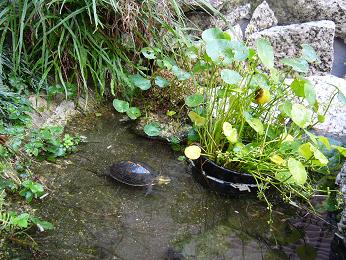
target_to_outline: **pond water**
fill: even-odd
[[[261,203],[255,198],[226,198],[207,191],[194,181],[186,164],[177,160],[178,154],[174,154],[168,145],[136,136],[131,133],[129,123],[118,121],[122,118],[111,111],[105,110],[100,117],[85,117],[72,122],[67,131],[87,136],[88,143],[81,145],[79,152],[55,164],[44,163],[38,167],[37,171],[49,183],[50,194],[42,203],[33,205],[37,208],[37,214],[53,222],[55,230],[34,236],[42,253],[40,258],[55,259],[299,259],[299,255],[303,259],[329,259],[331,252],[330,248],[334,233],[332,227],[325,222],[308,214],[296,212],[278,207],[274,208],[273,217],[274,223],[270,228],[267,223],[269,216],[265,204]],[[171,177],[171,183],[164,186],[155,186],[153,192],[146,197],[144,189],[126,186],[104,176],[99,176],[114,162],[129,159],[143,161],[162,174]]]

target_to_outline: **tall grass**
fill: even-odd
[[[3,54],[5,50],[9,50],[12,67],[11,72],[15,75],[21,74],[23,69],[22,63],[26,63],[34,75],[40,75],[40,79],[35,86],[35,91],[39,92],[48,87],[50,82],[60,82],[64,88],[67,96],[71,84],[77,84],[78,93],[88,93],[89,86],[93,85],[97,93],[103,95],[108,85],[112,94],[121,93],[126,96],[133,95],[134,89],[126,74],[139,70],[135,62],[139,58],[138,50],[144,46],[155,43],[159,48],[171,48],[166,38],[179,33],[183,15],[176,0],[163,0],[159,1],[151,0],[138,1],[134,0],[14,0],[12,1],[0,1],[0,58],[0,74],[3,73],[4,65]]]

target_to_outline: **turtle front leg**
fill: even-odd
[[[146,196],[152,193],[153,189],[153,183],[151,183],[147,186],[145,196]]]

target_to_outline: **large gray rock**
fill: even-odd
[[[94,100],[89,100],[87,105],[85,99],[79,97],[78,103],[68,100],[54,100],[48,103],[44,98],[32,94],[29,98],[30,101],[34,110],[30,115],[32,118],[32,123],[34,128],[40,128],[46,126],[51,126],[56,125],[65,126],[70,118],[82,112],[88,112],[92,111],[96,104]]]
[[[183,11],[186,12],[194,10],[205,10],[211,12],[215,11],[213,10],[219,11],[221,10],[227,1],[228,0],[180,0],[179,3]]]
[[[253,13],[252,17],[249,24],[248,25],[245,32],[245,37],[247,37],[252,34],[256,32],[264,30],[277,25],[278,21],[274,13],[270,8],[266,1],[264,1],[257,7]]]
[[[245,19],[249,19],[250,17],[251,12],[251,8],[250,4],[246,4],[233,8],[235,9],[230,9],[226,12],[223,13],[223,17],[217,16],[212,17],[211,20],[211,27],[217,27],[224,30],[228,29],[238,23],[240,20]]]
[[[335,22],[336,26],[336,34],[337,36],[346,40],[346,0],[289,0],[283,1],[271,0],[267,0],[270,5],[273,9],[278,19],[280,24],[286,24],[304,22],[322,20],[331,20]]]
[[[198,11],[189,12],[185,15],[188,19],[188,27],[192,28],[196,28],[201,31],[195,30],[190,33],[193,35],[200,36],[201,32],[202,31],[209,28],[216,27],[221,28],[219,29],[226,30],[231,29],[231,30],[235,29],[236,33],[239,37],[237,38],[242,39],[242,31],[238,22],[243,19],[250,18],[250,4],[246,4],[248,5],[243,5],[236,8],[232,10],[228,13],[225,13],[222,18],[220,15],[213,16],[206,12]]]
[[[322,75],[331,72],[333,61],[333,45],[335,33],[335,25],[333,21],[321,21],[283,26],[277,26],[252,34],[248,39],[250,45],[254,46],[257,39],[262,38],[268,39],[272,44],[275,51],[276,65],[281,66],[278,62],[280,59],[288,57],[296,57],[300,56],[301,48],[301,44],[309,44],[314,48],[322,63],[316,64],[311,64],[310,68],[309,75]]]
[[[336,96],[331,103],[326,116],[325,122],[317,124],[315,127],[319,132],[323,132],[342,137],[346,137],[346,105]],[[346,80],[332,75],[328,75],[324,76],[312,76],[308,78],[313,84],[317,94],[317,99],[320,104],[319,108],[319,112],[322,113],[329,103],[330,98],[336,93],[338,88],[342,93],[346,94]]]

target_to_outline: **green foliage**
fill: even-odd
[[[26,1],[0,1],[0,55],[6,49],[10,49],[9,54],[12,65],[11,74],[17,77],[27,71],[22,66],[25,61],[33,75],[41,75],[37,84],[31,84],[37,93],[45,89],[50,96],[63,91],[67,97],[73,97],[76,93],[87,92],[90,79],[99,94],[103,95],[108,85],[112,94],[121,93],[125,96],[131,96],[135,90],[128,74],[138,71],[139,69],[134,61],[138,59],[137,53],[144,45],[148,45],[149,38],[153,38],[160,47],[160,51],[164,49],[171,50],[170,41],[174,35],[180,34],[180,26],[182,22],[182,13],[176,1],[163,1],[158,8],[155,0],[143,1],[128,0],[112,1],[101,0],[84,1],[74,0],[70,1],[59,0]],[[157,49],[151,47],[142,50],[142,54],[148,59],[155,58]],[[51,87],[47,87],[52,80],[60,84]]]
[[[5,199],[6,194],[4,191],[0,191],[0,232],[5,231],[12,235],[17,234],[26,230],[34,226],[38,227],[40,231],[49,230],[53,229],[54,227],[52,224],[28,213],[23,213],[19,214],[15,212],[11,211],[7,211],[4,209]]]
[[[62,138],[63,128],[61,127],[47,127],[39,129],[34,129],[29,135],[29,141],[24,147],[27,154],[41,160],[45,159],[53,162],[56,158],[63,157],[77,150],[77,146],[80,141],[78,137],[73,137],[69,134],[65,134]]]
[[[160,135],[161,131],[161,128],[159,123],[155,122],[148,124],[144,126],[144,131],[147,135],[152,137]]]
[[[189,110],[188,115],[193,125],[193,133],[188,133],[188,143],[192,143],[191,149],[197,149],[196,142],[198,142],[203,154],[221,166],[252,174],[259,185],[259,196],[267,201],[265,193],[270,187],[275,187],[281,195],[284,201],[288,202],[298,197],[306,201],[319,188],[317,179],[322,178],[317,173],[326,175],[331,174],[330,162],[325,153],[320,147],[317,140],[322,140],[328,145],[328,140],[310,134],[307,130],[319,122],[326,113],[318,103],[316,92],[312,84],[303,75],[309,71],[309,63],[319,61],[317,56],[312,47],[308,45],[302,45],[302,53],[300,57],[286,58],[280,62],[289,67],[282,71],[275,67],[273,47],[267,39],[259,39],[256,43],[256,50],[251,50],[242,43],[231,38],[227,33],[217,28],[208,29],[202,33],[203,44],[197,56],[189,60],[192,72],[187,71],[198,84],[196,93],[186,97],[185,104]],[[295,80],[289,85],[285,79],[288,74]],[[334,148],[342,154],[345,149],[339,146]],[[329,189],[325,187],[320,190],[324,189],[327,194]],[[331,96],[330,102],[335,97]]]

